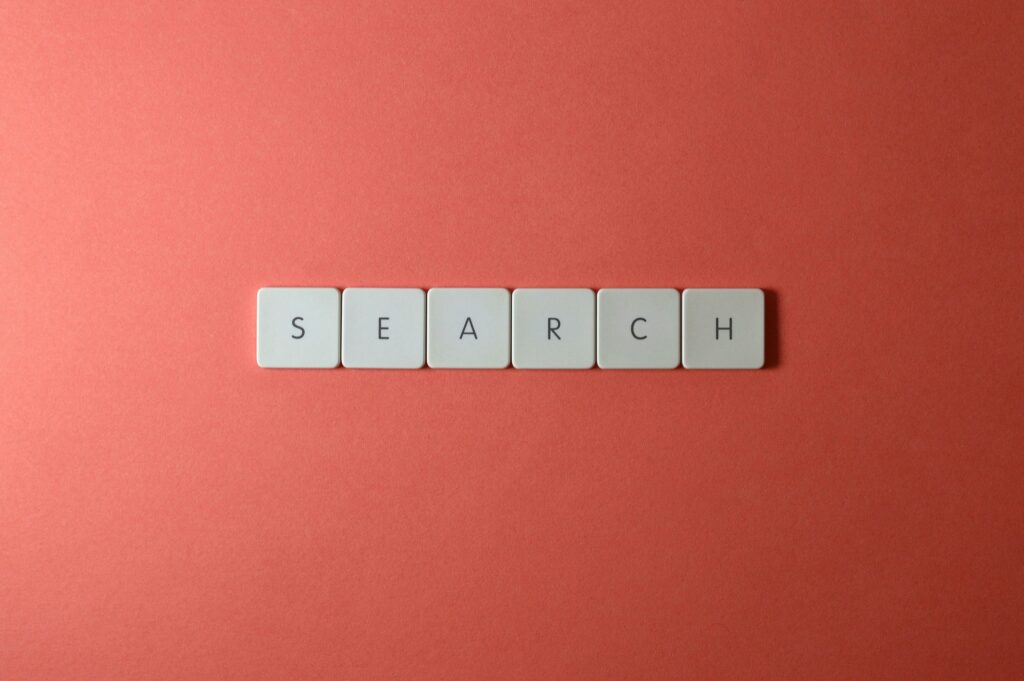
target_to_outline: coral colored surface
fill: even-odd
[[[0,2],[0,679],[1019,679],[1024,677],[1024,314],[1024,134],[1024,15],[1016,2],[483,3]],[[770,368],[759,372],[448,372],[264,371],[255,366],[255,291],[263,285],[406,286],[758,286],[772,291]]]

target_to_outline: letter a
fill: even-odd
[[[459,337],[460,341],[465,335],[472,335],[474,339],[478,339],[471,317],[467,317]]]

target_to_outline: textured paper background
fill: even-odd
[[[1021,341],[1024,18],[1017,2],[823,3],[804,0],[771,3],[443,3],[0,2],[0,676],[4,679],[751,679],[1019,679],[1024,673],[1024,442]],[[773,290],[774,367],[761,372],[270,372],[255,367],[255,293],[261,285],[463,286],[755,286]]]

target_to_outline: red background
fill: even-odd
[[[803,0],[772,3],[448,3],[362,4],[5,2],[0,7],[0,671],[2,679],[432,679],[1021,678],[1024,674],[1024,443],[1021,340],[1024,20],[1019,2],[822,3]],[[255,365],[255,290],[262,285],[409,286],[758,286],[773,291],[771,367],[761,372],[265,371]]]

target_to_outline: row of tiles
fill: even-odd
[[[674,369],[681,363],[687,369],[760,369],[764,362],[764,295],[762,289],[685,289],[655,288],[603,289],[569,288],[522,288],[511,291],[500,288],[352,288],[273,287],[260,289],[257,296],[257,365],[266,368],[334,368],[341,364],[348,368],[415,369],[427,364],[430,368],[502,369],[511,364],[518,369],[591,369],[596,362],[601,369]]]

